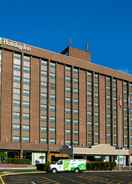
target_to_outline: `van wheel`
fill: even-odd
[[[80,171],[79,168],[75,168],[74,172],[77,173]]]
[[[54,167],[52,170],[52,173],[57,173],[57,171]]]

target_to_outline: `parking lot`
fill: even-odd
[[[28,174],[12,175],[4,176],[2,177],[5,183],[6,184],[132,184],[132,171],[126,171],[122,172],[94,172],[80,173],[74,174],[76,173],[59,173],[55,174],[49,173],[41,173],[35,174],[37,173],[32,174]]]

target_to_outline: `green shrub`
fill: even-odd
[[[87,163],[87,170],[110,170],[114,169],[115,165],[116,166],[115,162],[89,162],[91,163]]]
[[[0,161],[1,163],[5,162],[5,161],[7,158],[7,153],[6,152],[2,152],[1,150],[0,155]]]
[[[6,161],[6,163],[20,164],[31,164],[31,160],[27,159],[22,159],[12,158],[8,158]]]

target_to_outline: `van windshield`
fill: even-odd
[[[60,165],[62,164],[62,160],[57,161],[57,164]]]

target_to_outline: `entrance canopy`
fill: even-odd
[[[88,155],[129,155],[129,150],[127,149],[121,148],[123,149],[117,149],[114,147],[108,144],[101,144],[93,146],[91,148],[83,147],[73,147],[73,154],[77,154]]]

